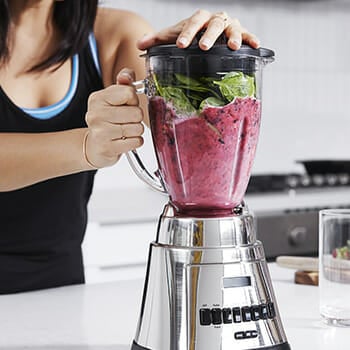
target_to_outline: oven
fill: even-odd
[[[312,256],[318,254],[318,216],[319,210],[327,208],[350,208],[350,161],[306,161],[302,162],[305,167],[305,173],[270,174],[252,175],[245,199],[249,209],[255,214],[258,239],[263,242],[267,259],[271,260],[279,255],[297,255]]]

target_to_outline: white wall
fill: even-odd
[[[188,16],[198,8],[205,8],[213,11],[223,9],[241,20],[244,25],[259,36],[263,46],[274,49],[276,54],[276,62],[266,68],[264,86],[264,104],[261,134],[253,173],[289,171],[301,170],[294,162],[298,159],[315,158],[350,158],[350,144],[348,135],[350,131],[350,119],[348,103],[350,99],[350,36],[349,32],[350,14],[350,1],[344,0],[230,0],[213,1],[189,0],[110,0],[103,1],[104,5],[132,10],[140,14],[150,21],[157,30]],[[115,187],[123,188],[144,186],[131,172],[124,158],[119,164],[111,168],[100,171],[96,181],[96,189]],[[144,152],[147,159],[151,159],[152,148],[146,145]],[[151,141],[146,137],[146,143]]]

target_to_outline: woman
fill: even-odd
[[[145,76],[144,63],[139,52],[155,44],[174,42],[181,48],[187,47],[200,29],[207,28],[198,45],[204,50],[209,49],[218,36],[224,31],[228,38],[228,45],[233,49],[239,49],[242,40],[254,47],[258,47],[257,39],[241,27],[238,20],[229,18],[225,13],[212,14],[203,10],[173,26],[154,34],[148,23],[137,15],[126,11],[97,8],[99,0],[0,0],[0,228],[0,293],[10,293],[80,283],[84,282],[81,246],[87,222],[87,204],[91,192],[96,169],[113,165],[123,153],[142,146],[143,120],[147,117],[145,113],[145,101],[140,102],[131,84],[134,79],[141,79]]]

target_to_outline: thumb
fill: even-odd
[[[116,78],[116,83],[122,85],[131,85],[136,79],[134,70],[127,68],[123,68],[118,74]]]

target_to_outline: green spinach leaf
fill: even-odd
[[[196,110],[192,105],[190,101],[183,91],[179,88],[175,87],[164,87],[160,90],[162,90],[163,97],[167,100],[172,102],[176,109],[177,109],[182,112],[184,112],[190,114],[195,112]]]
[[[208,98],[207,98],[200,103],[199,110],[201,111],[207,107],[214,106],[214,107],[223,106],[227,103],[221,99],[219,99],[215,97],[210,97]]]
[[[240,72],[231,72],[226,74],[219,80],[212,77],[203,77],[195,78],[179,74],[170,75],[160,80],[154,73],[153,79],[157,95],[164,97],[165,101],[170,101],[180,113],[191,114],[197,112],[201,112],[205,107],[212,106],[223,106],[232,101],[237,97],[250,97],[255,96],[255,78]]]
[[[227,74],[219,81],[214,81],[214,84],[218,85],[222,95],[229,102],[233,101],[237,97],[251,97],[255,95],[255,82],[254,77],[244,74],[241,72],[231,72]]]

